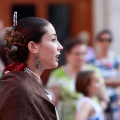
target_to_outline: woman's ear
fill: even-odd
[[[38,53],[38,44],[37,44],[32,41],[31,40],[28,44],[28,49],[30,52],[35,54]]]

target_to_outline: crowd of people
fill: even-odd
[[[40,83],[49,94],[48,97],[53,101],[54,107],[48,101],[40,103],[49,104],[45,106],[47,110],[50,105],[51,107],[49,111],[48,116],[43,115],[48,119],[50,114],[51,118],[55,118],[55,116],[51,114],[50,110],[55,113],[57,109],[56,115],[58,120],[58,115],[60,120],[119,120],[120,114],[120,56],[115,52],[111,48],[112,43],[114,38],[110,30],[103,30],[97,34],[93,42],[93,46],[88,46],[89,34],[82,31],[77,37],[72,40],[69,40],[64,48],[65,54],[66,63],[64,65],[60,66],[51,72],[48,81],[46,85],[42,85],[42,80]],[[44,66],[45,68],[56,68],[50,64],[50,58],[52,58],[48,51],[56,51],[52,47],[51,43],[46,40],[50,37],[41,31],[41,36],[44,36],[44,40],[47,43],[42,42],[42,47],[40,47],[41,52],[39,51],[38,46],[39,41],[31,42],[31,39],[38,40],[32,32],[36,30],[36,24],[42,29],[46,29],[47,32],[51,32],[53,29],[53,43],[56,39],[56,34],[53,28],[49,22],[41,19],[33,18],[27,18],[17,24],[16,28],[20,33],[14,33],[14,31],[7,31],[6,35],[12,34],[18,34],[18,39],[21,33],[25,36],[27,35],[26,39],[28,40],[28,45],[29,53],[27,50],[25,55],[27,66],[29,66],[30,70],[26,67],[25,71],[31,74],[35,73],[30,71],[32,68],[30,64],[34,59],[33,54],[35,54],[35,58],[37,63],[37,69],[39,70],[38,54],[35,51],[35,49],[38,49],[41,62],[40,69]],[[6,67],[8,64],[8,60],[5,56],[5,52],[4,49],[5,45],[0,43],[0,52],[1,56],[0,61],[0,76],[1,78],[3,73],[4,67],[6,71],[11,67]],[[7,49],[7,53],[9,58],[15,62],[23,62],[24,60],[22,53],[18,54],[22,56],[16,56],[14,57],[12,52]],[[38,95],[39,97],[40,92],[34,94],[32,90],[33,95],[31,99],[35,97],[39,100]],[[63,49],[59,42],[56,46],[59,52]],[[3,30],[2,28],[0,38],[2,43],[3,39]],[[41,99],[46,99],[42,89],[38,89],[43,92],[43,96],[40,95]],[[40,114],[41,118],[44,116],[39,113],[43,111],[39,110],[34,114]],[[6,39],[8,43],[7,46],[12,45],[7,37],[4,39]],[[0,115],[5,115],[1,113],[2,109],[1,111],[2,106],[0,105]],[[38,103],[34,103],[35,107],[40,105],[42,105]],[[34,115],[32,112],[32,116],[30,120],[34,119]],[[16,76],[12,72],[9,76]],[[14,67],[22,65],[17,63]],[[13,69],[9,71],[15,71],[18,68]],[[44,52],[46,58],[42,57]],[[15,73],[22,76],[22,73]],[[33,27],[29,29],[29,24]],[[34,87],[39,87],[36,83]],[[30,23],[27,24],[23,22],[25,21]],[[29,30],[31,29],[31,37]],[[3,80],[7,78],[3,76]],[[28,102],[32,102],[28,98]],[[3,117],[0,116],[1,119],[4,120]],[[27,104],[27,107],[32,104]],[[23,52],[24,54],[24,48],[22,48]],[[38,109],[37,107],[34,112]],[[45,51],[42,53],[43,49]],[[28,57],[32,59],[27,59]],[[45,108],[43,110],[45,113]],[[20,38],[23,39],[23,36]],[[17,46],[17,42],[15,45]],[[37,21],[38,23],[34,22]],[[30,82],[26,80],[29,83]]]
[[[53,99],[54,97],[54,103],[57,107],[59,115],[61,120],[95,120],[118,120],[120,115],[120,96],[119,98],[120,92],[120,88],[119,90],[120,83],[119,74],[120,58],[118,54],[114,52],[111,48],[111,45],[113,41],[113,37],[111,32],[108,30],[103,30],[97,35],[94,41],[94,46],[92,47],[88,47],[86,40],[81,38],[80,36],[66,44],[65,48],[65,53],[66,61],[65,65],[61,66],[53,71],[51,73],[48,80],[46,87],[51,90],[54,94]],[[94,82],[92,83],[92,78]],[[92,84],[96,84],[92,86],[91,84]]]

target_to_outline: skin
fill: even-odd
[[[94,96],[99,96],[99,94],[101,91],[101,84],[99,79],[97,75],[98,74],[93,73],[91,76],[91,81],[88,87],[89,95],[88,95],[90,98]]]
[[[79,109],[75,116],[75,120],[87,120],[88,116],[90,116],[93,112],[93,115],[95,111],[94,110],[90,104],[86,102],[79,108]]]
[[[33,71],[38,75],[41,76],[42,72],[46,69],[50,69],[55,68],[59,65],[58,64],[59,59],[56,57],[60,55],[60,51],[63,49],[62,45],[58,42],[56,32],[53,26],[49,23],[46,27],[45,25],[46,34],[43,35],[41,42],[37,44],[32,41],[31,40],[28,44],[29,54],[28,58],[26,62],[28,68]],[[37,69],[34,63],[35,59],[35,54],[39,53],[37,54],[39,54],[40,68],[40,70]]]
[[[96,45],[97,46],[97,50],[96,51],[97,57],[102,58],[107,58],[108,52],[111,46],[112,42],[108,42],[107,40],[103,42],[96,40],[95,46]],[[120,86],[120,76],[117,77],[119,78],[109,78],[105,79],[105,81],[106,85],[110,87],[114,87],[115,88]],[[107,39],[111,38],[110,34],[106,33],[105,33],[101,35],[102,40],[103,39]],[[120,65],[117,70],[118,70],[119,74],[120,72]]]
[[[94,108],[92,107],[90,103],[86,102],[84,103],[83,103],[77,112],[75,116],[75,120],[87,120],[87,118],[95,114]],[[89,85],[88,84],[88,88],[86,88],[89,92],[88,91],[88,96],[86,96],[92,99],[92,97],[96,95],[99,96],[99,94],[101,91],[101,85],[99,80],[96,74],[94,72],[91,76],[91,81]]]

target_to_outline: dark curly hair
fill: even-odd
[[[29,53],[28,47],[27,46],[30,41],[32,41],[36,43],[37,43],[41,42],[42,36],[47,32],[45,28],[49,23],[47,20],[35,17],[27,17],[25,18],[24,18],[19,21],[18,22],[17,26],[16,26],[11,29],[9,29],[5,32],[4,37],[4,38],[7,42],[5,50],[6,50],[6,54],[8,58],[11,62],[25,62],[27,60]]]

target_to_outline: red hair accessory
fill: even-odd
[[[9,65],[4,69],[3,74],[5,74],[11,71],[23,71],[26,66],[24,63],[19,63],[15,62],[15,63]]]

